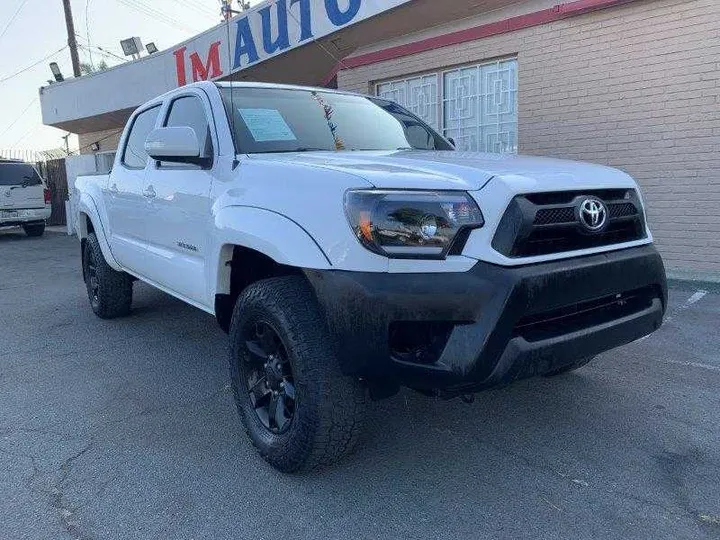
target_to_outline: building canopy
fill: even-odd
[[[486,0],[478,5],[477,0],[455,0],[449,3],[430,0],[269,0],[174,47],[104,71],[40,88],[43,123],[75,133],[85,133],[122,127],[132,110],[146,101],[175,88],[198,80],[250,80],[315,85],[324,84],[342,64],[342,60],[357,49],[387,39],[467,16],[485,8],[489,10],[511,3],[511,0]]]

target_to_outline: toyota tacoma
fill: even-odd
[[[330,464],[351,448],[360,432],[366,400],[393,396],[402,386],[443,398],[465,397],[524,378],[561,374],[581,367],[598,354],[650,334],[661,325],[668,300],[663,263],[651,240],[640,190],[628,174],[603,166],[554,159],[455,151],[454,144],[398,104],[375,97],[331,90],[269,84],[200,82],[174,90],[136,109],[126,125],[111,174],[78,177],[73,202],[77,232],[81,241],[83,274],[92,309],[102,319],[130,314],[134,281],[138,279],[213,315],[230,337],[229,368],[238,411],[249,437],[263,458],[281,471],[292,472]]]

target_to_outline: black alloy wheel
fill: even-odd
[[[280,471],[290,473],[312,470],[332,464],[354,448],[362,429],[365,404],[365,387],[359,379],[343,374],[323,315],[310,285],[303,275],[291,275],[262,280],[249,285],[236,300],[230,327],[229,363],[232,387],[240,418],[251,441],[263,459]]]
[[[86,264],[85,268],[87,287],[91,305],[95,310],[99,306],[100,300],[100,285],[97,272],[97,264],[95,260],[95,256],[92,250],[88,250],[86,257]]]
[[[247,353],[243,368],[244,376],[251,403],[258,418],[264,427],[274,434],[284,434],[291,426],[296,408],[296,395],[293,374],[286,350],[278,334],[268,322],[261,321],[247,326],[243,332]]]
[[[98,240],[95,233],[90,233],[83,243],[82,270],[89,300],[94,313],[101,318],[110,319],[128,315],[131,309],[133,281],[130,275],[123,272],[114,270],[107,262],[104,257]]]

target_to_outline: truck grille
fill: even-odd
[[[513,258],[536,256],[591,248],[639,240],[646,236],[644,215],[636,190],[614,190],[573,191],[520,195],[513,199],[501,221],[492,243],[493,248],[505,255]],[[606,223],[599,231],[592,231],[583,225],[580,218],[580,206],[589,198],[597,199],[605,205]]]

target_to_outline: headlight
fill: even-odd
[[[472,198],[465,192],[429,191],[355,190],[346,192],[345,203],[346,214],[356,237],[368,249],[378,254],[392,258],[414,258],[441,259],[450,254],[460,254],[471,229],[483,227],[484,221],[480,209]]]

